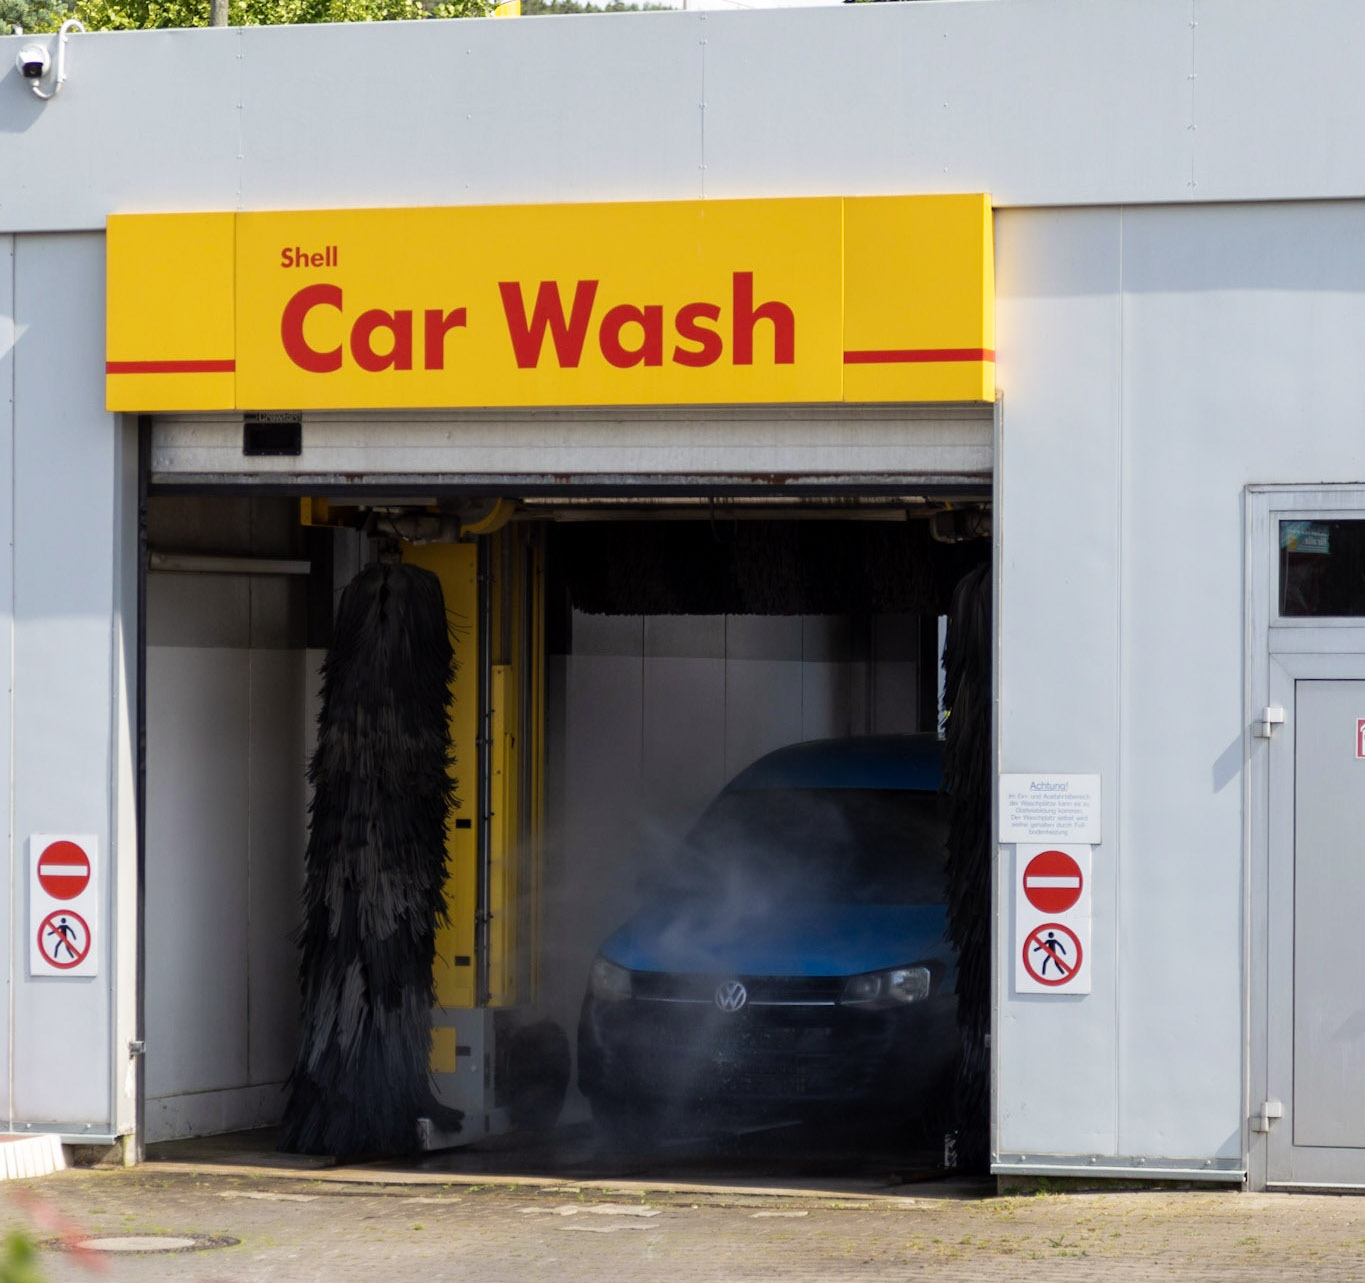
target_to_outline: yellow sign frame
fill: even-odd
[[[987,195],[957,195],[225,213],[112,215],[108,221],[107,407],[116,411],[288,410],[858,402],[991,402],[995,397],[992,225]]]

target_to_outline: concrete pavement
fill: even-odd
[[[351,1168],[301,1169],[155,1162],[136,1169],[77,1169],[0,1188],[4,1226],[29,1226],[51,1243],[68,1238],[68,1248],[45,1247],[39,1265],[50,1280],[272,1280],[459,1280],[466,1283],[669,1283],[681,1280],[826,1282],[840,1279],[1031,1280],[1354,1280],[1365,1278],[1365,1198],[1316,1195],[1258,1195],[1213,1191],[1106,1192],[1000,1197],[985,1182],[928,1182],[822,1189],[812,1182],[779,1190],[752,1176],[743,1184],[646,1178],[579,1180],[492,1177],[436,1171]],[[173,1253],[91,1255],[69,1250],[70,1240],[97,1236],[171,1236],[205,1236],[221,1245]]]

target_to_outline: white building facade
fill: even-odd
[[[993,501],[996,602],[996,767],[1000,777],[1080,776],[1095,785],[1085,991],[1026,992],[1017,984],[1016,851],[996,846],[992,1159],[996,1173],[1206,1179],[1268,1187],[1365,1185],[1365,1008],[1359,995],[1365,879],[1354,856],[1365,789],[1365,600],[1355,591],[1354,542],[1365,516],[1365,107],[1357,88],[1365,14],[1346,0],[1153,0],[1137,7],[1054,0],[925,0],[819,10],[70,35],[62,93],[40,101],[14,66],[20,48],[55,36],[0,39],[0,522],[13,554],[0,565],[1,777],[8,1017],[0,1027],[5,1125],[109,1144],[164,1121],[167,1135],[267,1122],[291,1058],[292,960],[287,945],[304,823],[301,773],[281,792],[271,781],[307,757],[310,655],[286,587],[254,579],[211,590],[138,571],[142,494],[248,495],[262,477],[301,492],[479,482],[514,494],[567,477],[702,486],[760,473],[839,485],[966,477]],[[994,396],[830,411],[822,395],[610,412],[541,400],[537,414],[425,406],[375,422],[327,401],[301,405],[301,455],[242,457],[243,404],[109,408],[106,230],[110,217],[988,194],[994,270]],[[34,933],[50,923],[35,863],[54,839],[75,839],[92,860],[88,938],[33,959]],[[195,765],[232,788],[146,818],[140,861],[139,791],[196,798]],[[139,756],[138,727],[180,709],[180,739]],[[244,514],[241,546],[283,557]],[[146,669],[202,698],[193,710]]]

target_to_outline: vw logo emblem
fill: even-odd
[[[717,987],[714,1000],[718,1008],[724,1012],[731,1013],[737,1012],[746,1005],[748,998],[747,988],[738,980],[729,980],[722,983]]]

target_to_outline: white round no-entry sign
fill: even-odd
[[[1045,914],[1065,913],[1079,901],[1084,885],[1084,878],[1079,864],[1071,855],[1059,850],[1046,850],[1032,857],[1024,869],[1022,883],[1025,896],[1034,908]]]
[[[50,843],[38,858],[37,875],[42,890],[56,900],[66,901],[74,899],[83,893],[90,883],[91,867],[89,857],[79,844],[68,840],[60,840]]]

